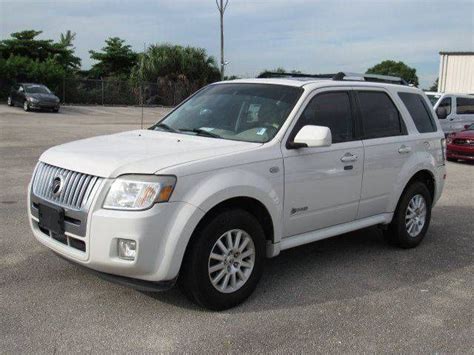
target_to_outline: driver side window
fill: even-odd
[[[444,98],[440,103],[438,107],[440,108],[444,108],[446,110],[446,114],[448,115],[451,114],[452,100],[449,96],[448,98]]]
[[[332,143],[339,143],[353,140],[354,135],[352,113],[349,93],[346,91],[339,91],[337,92],[326,92],[315,96],[306,107],[298,121],[294,130],[295,135],[304,125],[313,125],[329,127],[331,131],[332,139]]]

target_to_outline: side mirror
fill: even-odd
[[[447,110],[443,107],[439,107],[436,109],[436,113],[438,117],[438,119],[446,119],[447,115]]]
[[[332,143],[332,137],[331,132],[329,128],[324,126],[307,125],[302,127],[295,137],[293,141],[289,144],[289,148],[295,149],[307,147],[321,147],[330,146]]]

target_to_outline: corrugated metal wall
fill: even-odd
[[[440,64],[438,88],[439,92],[461,93],[474,94],[474,54],[458,54],[440,53]]]

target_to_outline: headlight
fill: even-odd
[[[39,100],[33,97],[28,97],[27,100],[31,102],[39,102]]]
[[[118,177],[112,184],[104,201],[103,208],[109,209],[128,210],[144,210],[152,207],[154,203],[167,202],[171,196],[176,182],[176,177],[172,176],[136,175]]]

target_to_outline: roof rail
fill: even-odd
[[[311,74],[297,73],[275,72],[269,72],[267,71],[262,73],[257,77],[260,78],[289,78],[287,77],[296,78],[314,78],[327,79],[331,79],[333,78],[335,74]]]
[[[340,72],[334,75],[332,79],[336,81],[348,80],[349,81],[358,81],[377,82],[395,84],[404,85],[408,86],[409,84],[403,79],[399,77],[385,75],[371,74],[364,74],[352,73]]]
[[[276,72],[263,72],[257,78],[308,78],[327,79],[331,79],[335,81],[358,81],[375,82],[395,84],[404,85],[408,86],[409,84],[403,79],[399,77],[383,75],[373,74],[364,74],[344,72],[339,72],[336,74],[312,74],[298,73]]]

